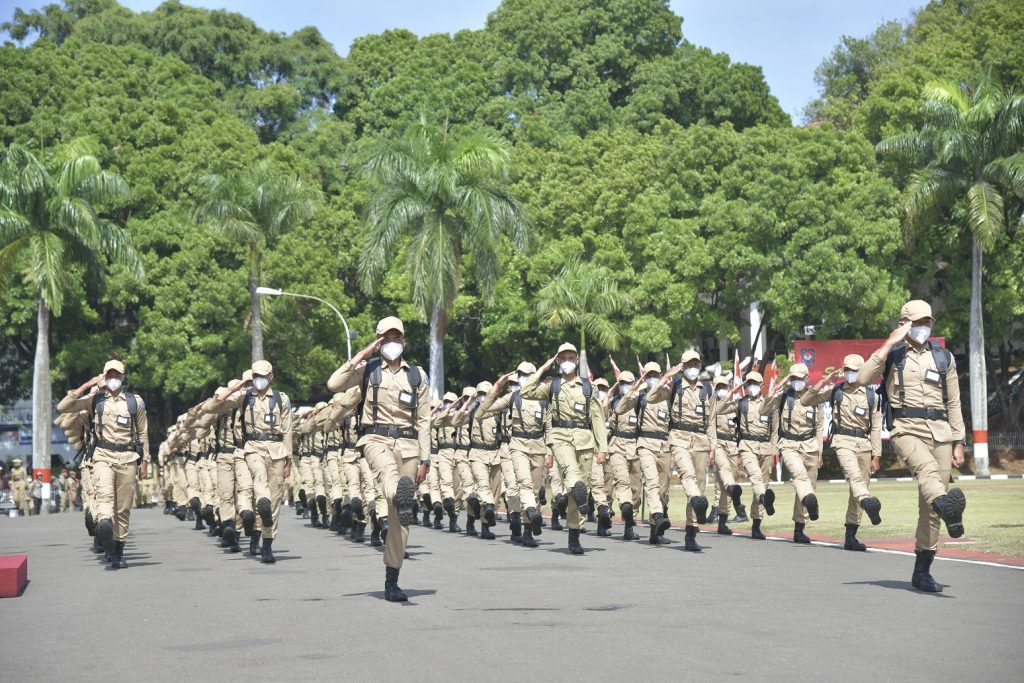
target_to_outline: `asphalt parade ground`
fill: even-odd
[[[284,507],[274,565],[263,565],[247,554],[225,554],[211,537],[155,509],[134,510],[125,570],[107,570],[93,553],[79,513],[0,521],[0,554],[27,553],[30,583],[20,597],[0,600],[4,660],[0,680],[289,681],[323,677],[338,680],[549,680],[627,681],[732,678],[771,680],[956,680],[1021,681],[1024,671],[1024,570],[936,559],[932,573],[946,587],[941,594],[922,594],[910,588],[913,557],[884,552],[854,553],[832,547],[700,534],[703,554],[684,553],[682,529],[666,532],[673,544],[657,547],[622,540],[619,523],[612,539],[584,534],[585,557],[568,555],[565,532],[544,531],[536,550],[509,543],[507,524],[499,524],[495,542],[415,526],[399,583],[411,598],[407,605],[384,602],[382,549],[355,544],[328,531],[314,528]]]

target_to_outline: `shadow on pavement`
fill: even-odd
[[[878,580],[874,581],[850,582],[843,583],[848,586],[867,585],[896,590],[900,590],[922,595],[940,598],[955,599],[955,596],[938,593],[929,593],[921,591],[913,587],[911,582],[907,581],[887,580]]]

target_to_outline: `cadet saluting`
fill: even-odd
[[[962,516],[967,502],[960,488],[946,489],[953,466],[963,465],[965,431],[961,407],[956,365],[948,351],[928,341],[933,323],[931,307],[926,301],[912,300],[902,307],[898,326],[879,349],[872,354],[859,371],[858,384],[867,385],[882,372],[882,388],[887,398],[893,446],[900,460],[910,469],[919,486],[919,517],[915,546],[916,560],[912,580],[913,586],[925,592],[941,592],[941,586],[930,576],[930,567],[937,551],[940,521],[944,521],[952,539],[964,535]]]
[[[377,339],[340,367],[327,382],[329,390],[336,393],[357,385],[362,387],[361,434],[358,444],[388,502],[389,531],[385,545],[384,562],[386,567],[385,600],[405,602],[408,596],[397,585],[408,539],[409,527],[417,521],[413,507],[418,485],[424,481],[430,463],[431,419],[427,378],[420,368],[403,360],[404,342],[404,325],[397,317],[388,317],[379,321],[376,329]],[[382,357],[366,360],[379,349]]]

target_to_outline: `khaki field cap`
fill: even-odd
[[[806,379],[809,373],[808,368],[804,363],[796,363],[791,368],[789,374],[789,378]]]
[[[258,375],[266,377],[273,373],[273,368],[271,363],[264,360],[253,362],[251,371],[253,376]]]
[[[560,354],[563,352],[569,351],[574,353],[578,353],[577,348],[571,343],[566,342],[559,347],[556,355]]]
[[[714,385],[716,388],[720,386],[729,386],[730,380],[726,376],[720,375],[714,378]]]
[[[842,368],[857,371],[862,367],[864,360],[862,356],[856,354],[852,354],[845,356]]]
[[[23,464],[23,463],[22,459],[18,458],[14,458],[12,461],[12,466],[18,466]]]
[[[701,356],[699,352],[691,349],[685,352],[682,356],[682,363],[686,363],[694,360],[701,361]]]
[[[491,390],[493,386],[491,382],[487,381],[481,381],[476,387],[476,393],[487,393]]]
[[[627,382],[631,383],[635,382],[635,377],[633,373],[628,370],[620,372],[618,382]]]
[[[448,401],[452,402],[457,401],[458,397],[455,393],[451,392],[446,392],[443,397],[443,401]]]
[[[462,391],[462,397],[466,397],[471,398],[475,397],[476,393],[476,389],[473,387],[465,387]]]
[[[745,382],[752,382],[763,383],[763,376],[758,371],[752,371],[747,373],[745,377]]]
[[[242,380],[245,381],[251,381],[252,379],[252,373],[251,369],[247,369],[243,372],[242,376]]]
[[[531,375],[536,373],[536,367],[531,363],[527,361],[523,361],[517,368],[517,373]]]
[[[122,362],[115,359],[110,359],[104,366],[103,372],[105,375],[108,371],[113,370],[121,374],[125,374],[125,368]]]
[[[328,405],[325,401],[320,401],[315,404],[315,408],[317,409],[321,409],[327,406]]]
[[[931,307],[928,303],[922,300],[913,300],[904,304],[901,309],[900,318],[909,320],[915,322],[921,319],[933,317]]]
[[[404,326],[402,322],[399,318],[392,316],[383,318],[379,321],[376,327],[376,335],[379,336],[384,334],[392,330],[396,330],[404,335]]]
[[[593,386],[603,388],[607,390],[609,386],[608,382],[603,378],[598,378],[593,381]]]
[[[643,372],[645,376],[651,373],[661,373],[661,366],[656,362],[652,361],[645,364],[643,368]]]

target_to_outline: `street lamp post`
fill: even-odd
[[[351,359],[351,334],[345,318],[337,308],[329,302],[325,300],[315,296],[284,291],[279,289],[261,286],[256,289],[257,295],[266,296],[288,296],[313,300],[328,306],[340,319],[345,330],[347,353],[348,359]]]

